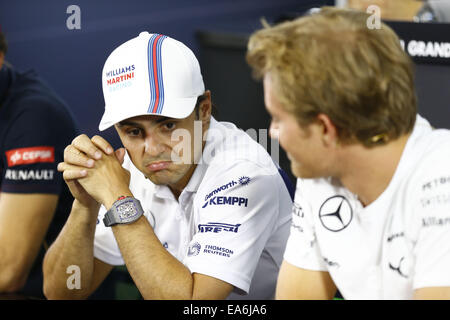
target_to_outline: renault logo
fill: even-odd
[[[338,232],[344,229],[349,225],[352,220],[353,214],[352,209],[349,202],[345,197],[338,195],[329,198],[324,202],[320,208],[319,213],[319,217],[322,224],[327,230],[334,232]]]

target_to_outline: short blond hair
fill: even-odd
[[[417,113],[413,64],[402,48],[398,36],[383,22],[380,29],[369,29],[367,25],[369,15],[359,11],[329,7],[323,7],[320,12],[257,31],[250,38],[248,46],[247,59],[258,78],[270,73],[278,98],[286,110],[294,115],[300,125],[306,126],[314,121],[319,113],[327,114],[338,130],[342,142],[358,141],[368,147],[392,140],[412,131]]]

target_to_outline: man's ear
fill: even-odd
[[[211,94],[210,90],[206,90],[204,94],[205,98],[201,102],[199,106],[199,118],[203,123],[204,124],[209,123],[211,115],[212,109],[212,105]]]
[[[124,159],[126,152],[125,148],[120,148],[115,151],[116,158],[118,159],[118,160],[120,164],[123,164]]]
[[[330,147],[335,147],[339,145],[339,135],[337,127],[335,125],[329,117],[329,116],[323,113],[319,113],[317,116],[317,121],[321,127],[322,131],[322,140],[325,146]]]

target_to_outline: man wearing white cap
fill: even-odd
[[[107,60],[103,69],[103,89],[105,100],[105,111],[99,127],[103,130],[114,125],[125,148],[114,152],[108,142],[97,135],[91,139],[84,135],[79,136],[66,148],[64,162],[58,166],[75,198],[72,211],[65,227],[46,255],[44,265],[44,292],[49,299],[86,298],[94,291],[115,265],[126,265],[143,297],[149,299],[268,299],[273,298],[277,276],[289,230],[292,201],[287,187],[288,181],[264,149],[247,135],[230,123],[217,122],[211,115],[211,94],[205,90],[198,62],[190,49],[180,42],[163,35],[144,32],[115,49]],[[67,269],[80,271],[79,283],[69,285]]]

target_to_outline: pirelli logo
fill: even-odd
[[[48,146],[37,146],[35,147],[21,148],[10,150],[5,152],[9,168],[14,166],[37,163],[42,163],[47,162],[52,163],[55,161],[54,152],[54,147]]]

